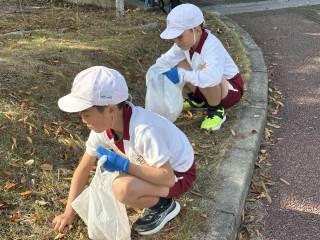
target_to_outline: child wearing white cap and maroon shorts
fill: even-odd
[[[96,164],[97,158],[107,157],[102,166],[107,170],[111,172],[117,171],[121,173],[113,182],[112,190],[116,198],[123,203],[135,208],[144,208],[144,213],[133,225],[134,230],[143,236],[158,232],[164,225],[178,214],[180,210],[180,205],[174,198],[178,197],[189,190],[196,177],[196,173],[193,150],[191,145],[184,133],[168,120],[154,113],[150,112],[127,101],[128,97],[128,89],[125,79],[118,71],[102,66],[94,66],[80,72],[75,78],[72,86],[71,93],[59,99],[58,104],[60,109],[66,112],[79,112],[83,122],[91,131],[86,144],[86,150],[72,178],[67,204],[64,213],[55,217],[53,221],[54,229],[60,232],[64,231],[69,224],[71,224],[76,214],[71,205],[72,201],[84,190],[90,171]]]
[[[218,130],[226,119],[225,113],[224,109],[232,106],[239,102],[243,94],[243,82],[238,68],[229,54],[220,41],[210,32],[203,27],[204,21],[204,17],[202,11],[196,6],[192,4],[181,4],[173,9],[167,16],[167,28],[161,33],[160,37],[164,39],[172,39],[175,43],[167,52],[157,59],[156,63],[169,70],[163,73],[174,83],[179,82],[179,75],[182,76],[186,83],[184,87],[184,94],[185,98],[184,105],[184,109],[207,109],[207,114],[201,125],[201,129],[210,130]]]

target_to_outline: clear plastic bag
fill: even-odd
[[[163,73],[163,68],[153,65],[148,69],[146,76],[146,82],[147,88],[145,102],[145,108],[150,111],[157,113],[163,116],[173,122],[177,119],[181,112],[183,108],[183,102],[182,89],[185,83],[179,73],[179,83],[175,84],[170,81]]]
[[[97,240],[130,240],[130,235],[131,231],[125,205],[118,201],[115,197],[112,191],[112,183],[114,179],[119,173],[110,173],[102,174],[99,162],[94,176],[90,184],[72,203],[72,207],[86,224],[88,228],[88,234],[90,239]]]

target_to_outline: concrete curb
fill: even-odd
[[[211,211],[208,216],[208,222],[209,226],[208,231],[204,236],[197,236],[197,239],[216,240],[236,240],[238,231],[240,225],[246,198],[251,181],[253,172],[265,126],[267,114],[268,92],[268,84],[267,69],[265,65],[262,52],[247,32],[246,32],[238,25],[230,19],[221,15],[218,17],[230,28],[239,34],[241,41],[245,48],[251,63],[251,75],[247,85],[248,103],[243,106],[240,111],[240,121],[233,127],[236,131],[235,141],[226,159],[222,160],[217,170],[217,184],[220,188],[214,193],[215,199],[208,204]]]

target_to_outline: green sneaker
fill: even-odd
[[[183,109],[184,111],[195,110],[204,110],[208,108],[206,108],[206,104],[205,102],[199,103],[196,102],[189,99],[185,99],[183,103]]]
[[[225,122],[226,118],[223,107],[220,109],[216,110],[214,113],[206,116],[201,125],[201,129],[209,130],[214,131],[218,130],[220,129],[222,124]]]

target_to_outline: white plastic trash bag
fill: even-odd
[[[112,191],[112,183],[114,179],[119,173],[108,173],[102,174],[100,166],[100,162],[99,162],[94,176],[90,184],[72,203],[72,207],[86,224],[87,225],[89,238],[95,240],[130,240],[130,227],[125,205],[118,201],[115,197]]]
[[[177,119],[181,112],[183,108],[183,102],[182,89],[184,85],[184,81],[179,73],[179,83],[175,84],[170,81],[163,73],[163,68],[153,65],[148,69],[146,76],[146,82],[147,88],[145,102],[145,108],[150,111],[157,113],[163,116],[173,122]]]

